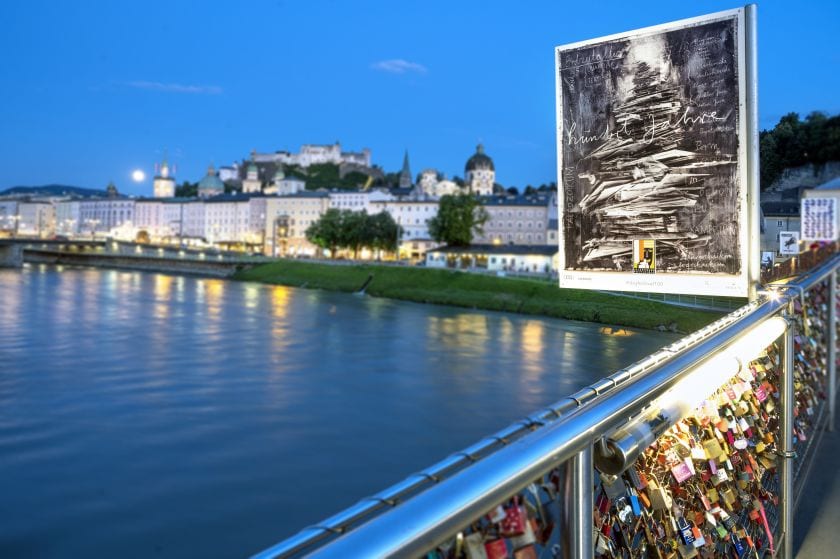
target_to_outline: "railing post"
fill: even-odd
[[[587,559],[594,557],[593,527],[593,486],[593,449],[591,444],[571,459],[566,465],[565,502],[564,506],[563,533],[569,535],[564,542],[564,557]]]
[[[794,331],[792,318],[793,310],[792,300],[786,313],[788,324],[784,337],[782,378],[780,380],[780,396],[781,402],[780,433],[781,443],[779,451],[782,462],[780,470],[781,498],[780,524],[782,528],[783,548],[783,559],[793,559],[793,504],[794,500],[793,489],[793,463],[795,455],[793,447],[794,394]]]
[[[829,413],[828,430],[833,432],[835,428],[836,394],[836,356],[837,334],[836,329],[837,313],[836,309],[837,303],[836,299],[837,293],[837,271],[833,270],[830,275],[829,290],[829,301],[828,305],[829,317],[829,325],[826,339],[828,343],[828,364],[829,386],[828,394],[829,404]]]

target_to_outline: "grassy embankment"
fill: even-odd
[[[715,320],[722,314],[672,306],[658,302],[641,300],[582,290],[560,289],[556,284],[537,280],[506,278],[447,270],[371,265],[333,265],[294,261],[281,261],[258,266],[235,275],[234,279],[309,288],[348,292],[357,292],[369,277],[374,276],[365,292],[373,296],[418,302],[440,304],[496,311],[513,312],[641,328],[653,328],[675,324],[679,332],[691,332]]]

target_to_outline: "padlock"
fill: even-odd
[[[723,453],[723,449],[717,439],[712,438],[704,440],[702,444],[706,454],[706,458],[714,460],[716,459]]]
[[[467,559],[488,559],[487,553],[484,544],[484,535],[479,532],[474,532],[464,537],[464,548]]]
[[[506,537],[511,537],[524,535],[527,523],[527,516],[524,507],[520,507],[518,496],[515,496],[512,504],[505,508],[505,516],[499,524],[499,531],[501,536]]]
[[[526,519],[524,523],[524,532],[520,535],[510,537],[511,546],[516,549],[536,543],[536,536],[532,524],[528,520],[526,511],[524,507],[520,507],[521,513]]]
[[[510,559],[506,542],[504,539],[496,539],[488,541],[484,545],[487,559]]]
[[[514,559],[538,559],[538,555],[536,549],[534,545],[528,545],[514,550]]]
[[[654,510],[670,510],[672,503],[672,498],[664,489],[651,480],[648,485],[648,491],[651,505]]]

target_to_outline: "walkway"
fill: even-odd
[[[816,459],[805,487],[805,493],[794,516],[794,548],[797,559],[832,559],[840,556],[838,535],[840,528],[840,429],[833,432],[825,432],[817,452]]]

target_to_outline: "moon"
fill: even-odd
[[[137,169],[132,172],[132,178],[134,181],[139,183],[144,181],[146,177],[145,173],[140,169]]]

